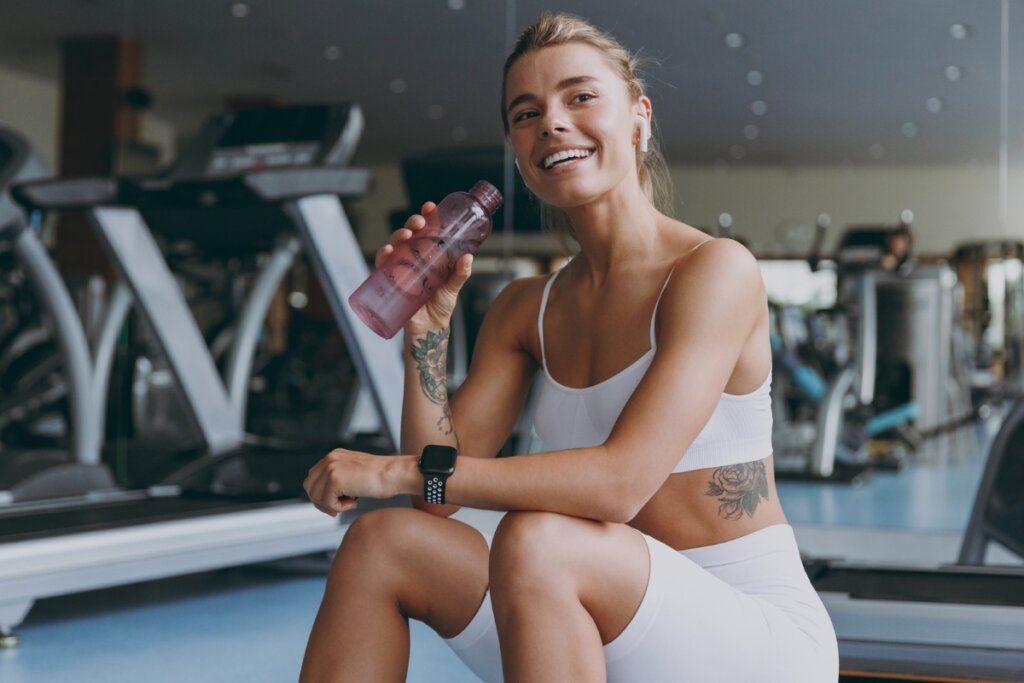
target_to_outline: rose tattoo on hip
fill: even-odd
[[[705,495],[716,497],[720,503],[719,515],[729,520],[741,519],[744,514],[753,517],[756,508],[762,499],[768,500],[768,489],[766,471],[763,462],[753,462],[726,466],[715,469],[709,482]]]

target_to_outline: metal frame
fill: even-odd
[[[52,324],[51,332],[58,345],[68,383],[67,394],[71,426],[69,442],[70,461],[65,465],[54,466],[35,476],[33,487],[46,487],[50,481],[59,489],[64,487],[59,482],[70,482],[79,477],[101,486],[111,486],[112,480],[100,461],[109,377],[118,333],[128,314],[131,299],[123,288],[115,288],[107,304],[105,318],[95,349],[91,352],[84,326],[65,284],[42,241],[26,220],[23,211],[13,203],[7,191],[12,184],[46,177],[47,173],[44,163],[26,142],[16,133],[0,127],[0,141],[12,150],[12,157],[0,180],[0,221],[7,223],[4,230],[11,233],[12,248],[28,278],[37,291],[37,299]],[[17,502],[8,492],[0,503]]]
[[[990,542],[994,541],[1002,544],[1019,555],[1024,556],[1024,541],[1020,538],[1010,538],[991,526],[988,519],[993,489],[1001,476],[1005,476],[1003,469],[1010,458],[1024,458],[1024,454],[1010,446],[1024,428],[1024,399],[1018,399],[1005,418],[990,447],[985,466],[965,532],[958,559],[960,565],[984,565],[985,556]]]
[[[361,387],[366,389],[383,421],[382,430],[396,447],[400,447],[401,411],[404,381],[404,370],[401,362],[402,344],[400,335],[388,340],[381,339],[360,321],[348,305],[347,299],[369,275],[369,269],[337,197],[330,195],[316,195],[288,202],[282,207],[295,225],[306,247],[306,252],[323,285],[330,306],[353,360]]]
[[[244,437],[242,426],[238,423],[226,389],[199,328],[154,238],[149,232],[139,211],[129,207],[99,207],[89,213],[95,229],[106,245],[121,276],[131,289],[137,311],[154,330],[156,339],[166,355],[181,391],[185,394],[187,407],[207,446],[214,453],[224,452],[242,444]]]

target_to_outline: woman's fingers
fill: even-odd
[[[375,267],[379,267],[382,261],[394,251],[395,246],[409,239],[417,232],[421,230],[426,226],[427,220],[425,216],[436,210],[437,205],[433,202],[428,201],[424,203],[420,214],[413,214],[408,217],[403,227],[393,232],[387,244],[377,250],[375,257]]]
[[[338,497],[332,492],[332,486],[327,456],[317,463],[310,469],[307,478],[303,481],[303,486],[311,502],[316,509],[332,517],[336,516],[341,510],[337,510],[334,504]]]
[[[375,258],[375,268],[380,266],[381,262],[395,250],[391,245],[386,245],[377,250]]]
[[[395,232],[400,232],[403,230],[415,231],[423,228],[426,224],[426,218],[421,214],[412,214],[407,220],[401,229]]]
[[[319,488],[319,478],[314,475],[310,475],[303,483],[304,488],[310,501],[318,511],[322,512],[329,515],[334,516],[333,510],[327,509],[320,503]]]
[[[425,227],[427,221],[426,216],[435,211],[437,206],[434,202],[428,201],[423,204],[420,214],[411,214],[402,228],[412,231],[417,231]],[[396,232],[402,232],[400,230]]]
[[[408,240],[414,233],[415,228],[409,227],[404,227],[392,233],[391,237],[389,239],[389,244],[392,246],[399,244],[400,242]]]

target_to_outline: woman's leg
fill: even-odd
[[[372,511],[360,516],[346,533],[330,571],[325,594],[310,635],[299,680],[310,683],[348,681],[400,682],[405,680],[409,653],[408,618],[421,620],[447,639],[457,634],[470,622],[481,604],[488,586],[488,547],[481,533],[464,523],[408,508],[391,508]]]
[[[650,537],[646,537],[651,559],[651,571],[646,594],[638,612],[624,632],[603,649],[609,683],[633,683],[641,681],[762,681],[766,683],[821,683],[838,679],[838,652],[832,623],[805,572],[791,527],[777,524],[725,543],[679,552]]]
[[[615,639],[631,621],[645,595],[650,565],[646,541],[641,533],[625,525],[598,522],[545,512],[510,512],[500,524],[493,541],[490,566],[492,602],[500,640],[505,682],[526,681],[603,681],[606,676],[602,645]]]

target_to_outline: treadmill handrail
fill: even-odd
[[[345,167],[294,167],[278,169],[269,169],[214,178],[151,177],[138,180],[134,191],[129,193],[132,201],[144,206],[161,205],[164,199],[179,207],[190,198],[202,206],[231,206],[237,203],[249,203],[253,198],[270,204],[325,194],[338,196],[341,200],[362,197],[369,191],[371,175],[368,169]]]
[[[21,183],[14,186],[10,192],[18,203],[30,210],[82,210],[102,206],[159,206],[166,203],[179,207],[193,203],[202,206],[231,206],[256,202],[274,203],[323,194],[333,194],[344,200],[364,196],[370,189],[371,175],[369,169],[325,167],[298,167],[282,169],[270,169],[218,178],[172,178],[164,176],[136,177],[99,177],[64,180],[53,179]]]
[[[124,203],[124,185],[119,178],[102,177],[68,179],[54,179],[33,181],[16,184],[11,189],[11,195],[17,202],[30,211],[35,210],[71,210],[86,209],[98,206]]]

